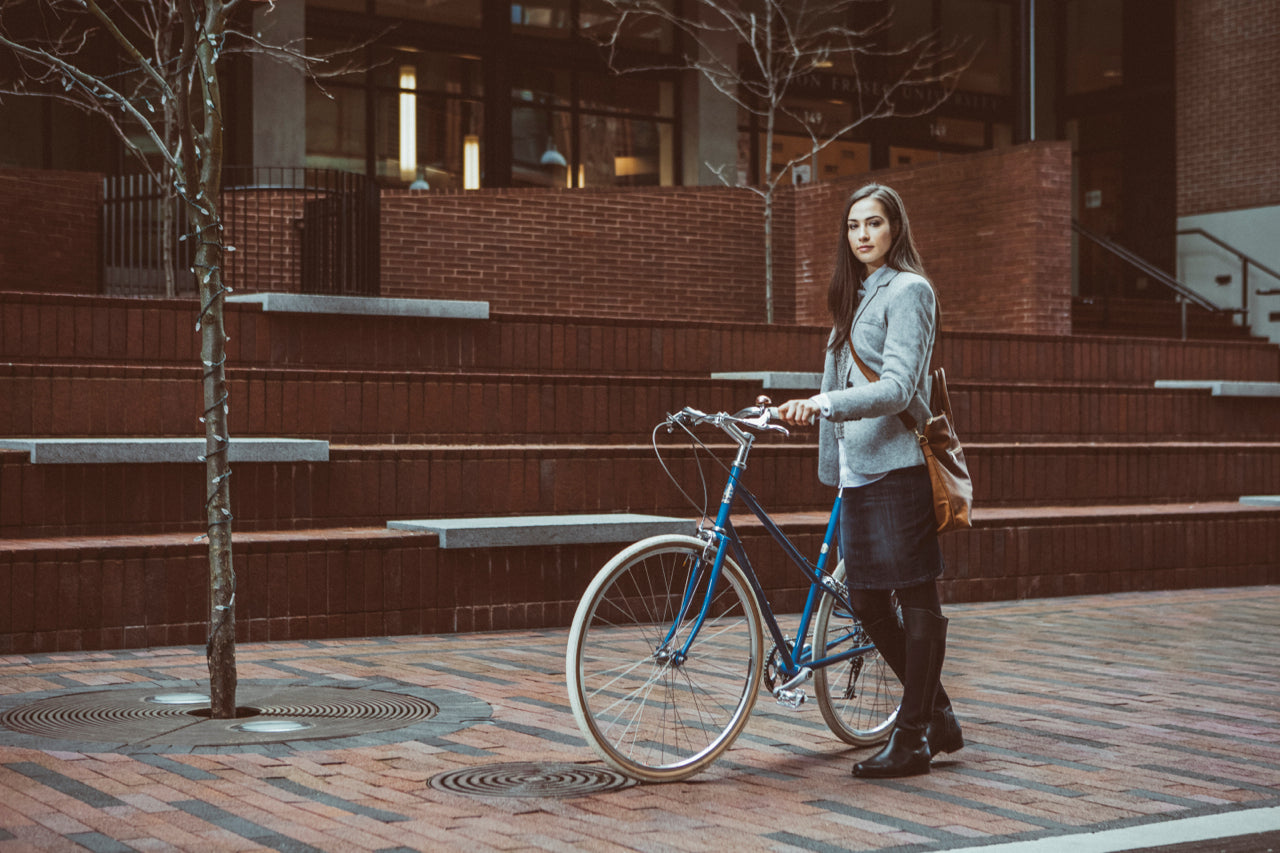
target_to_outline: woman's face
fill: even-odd
[[[893,238],[891,225],[883,205],[878,199],[867,197],[856,202],[849,210],[847,220],[847,237],[854,258],[865,265],[869,273],[878,269],[885,263]]]

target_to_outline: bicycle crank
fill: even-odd
[[[797,710],[807,701],[807,694],[799,686],[813,677],[813,670],[808,667],[802,667],[796,676],[773,690],[773,694],[777,703],[781,706]]]

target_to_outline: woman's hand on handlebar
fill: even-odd
[[[807,426],[815,423],[820,414],[820,406],[808,399],[794,399],[785,402],[778,407],[779,416],[784,423],[795,426]]]

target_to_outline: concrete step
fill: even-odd
[[[737,410],[763,392],[778,402],[817,391],[795,382],[778,388],[777,373],[755,374],[743,379],[654,375],[556,374],[419,371],[365,371],[241,368],[229,369],[230,428],[233,435],[270,435],[348,443],[618,442],[643,440],[664,415],[688,405],[707,411]],[[1251,390],[1280,388],[1280,383],[1224,383],[1178,381],[1175,386],[1025,382],[982,383],[949,381],[957,427],[965,440],[1125,440],[1139,434],[1171,439],[1272,439],[1280,412],[1280,396],[1212,396],[1204,386]],[[202,409],[199,367],[0,363],[0,398],[10,403],[0,411],[0,437],[168,436],[201,434],[197,418]],[[815,374],[787,374],[811,379]]]
[[[327,462],[245,462],[232,464],[231,501],[235,530],[252,531],[383,525],[389,520],[609,512],[628,512],[682,516],[698,512],[704,501],[715,510],[725,472],[704,458],[701,473],[686,444],[664,437],[664,458],[675,479],[700,504],[696,509],[681,496],[647,445],[331,445]],[[1052,505],[1144,504],[1154,501],[1236,501],[1243,495],[1273,494],[1280,477],[1280,442],[1066,442],[1052,443],[966,442],[966,454],[974,480],[976,504],[989,508]],[[183,532],[193,536],[204,530],[205,469],[198,462],[138,464],[33,464],[27,451],[0,451],[0,538]],[[762,440],[753,454],[745,483],[774,512],[804,511],[829,503],[831,493],[816,478],[816,447],[810,438]],[[729,445],[709,446],[725,464],[733,458]]]
[[[390,530],[380,527],[234,533],[238,637],[243,642],[567,626],[589,580],[619,548],[618,543],[441,549],[436,534]],[[1147,505],[974,509],[974,528],[941,537],[947,569],[940,586],[946,601],[988,601],[1139,590],[1274,584],[1280,582],[1280,507],[1249,507],[1232,502]],[[166,535],[9,540],[0,558],[0,654],[203,644],[207,627],[207,546],[186,536]],[[804,583],[756,521],[735,520],[770,600],[778,612],[797,612],[803,604]],[[826,512],[782,514],[777,519],[805,554],[815,554],[825,529]]]

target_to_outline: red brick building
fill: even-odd
[[[699,164],[723,155],[751,180],[760,163],[759,127],[722,110],[695,78],[657,75],[615,87],[577,39],[592,0],[544,0],[536,7],[496,0],[315,0],[275,5],[281,30],[328,41],[396,23],[371,50],[391,68],[342,82],[333,102],[315,97],[303,81],[251,63],[229,68],[232,179],[224,196],[231,282],[239,293],[314,290],[316,233],[346,201],[305,188],[315,174],[354,176],[375,190],[377,221],[360,260],[374,262],[379,296],[487,302],[487,320],[273,311],[249,302],[227,306],[231,435],[325,441],[329,458],[237,461],[233,483],[239,638],[266,640],[565,625],[586,583],[617,545],[446,549],[432,535],[388,529],[393,519],[619,512],[690,513],[652,458],[651,429],[674,408],[734,409],[767,388],[724,372],[815,371],[825,334],[825,289],[843,199],[866,179],[889,182],[903,193],[946,319],[940,350],[977,488],[974,529],[944,537],[946,598],[968,600],[1280,582],[1280,508],[1242,504],[1241,496],[1274,495],[1280,475],[1276,398],[1230,396],[1221,383],[1267,388],[1280,380],[1280,348],[1195,319],[1181,341],[1178,305],[1158,281],[1163,269],[1227,308],[1247,300],[1255,331],[1275,328],[1280,191],[1276,113],[1264,103],[1280,73],[1280,9],[1262,0],[897,0],[897,26],[974,36],[983,47],[954,99],[926,118],[867,123],[811,166],[812,181],[783,187],[776,198],[773,245],[775,324],[765,324],[762,201],[747,188],[712,185]],[[203,643],[207,628],[202,474],[192,462],[42,461],[28,445],[54,438],[125,438],[156,446],[198,431],[200,368],[193,298],[159,298],[155,280],[124,278],[146,231],[104,201],[104,179],[127,165],[104,132],[46,104],[8,99],[0,106],[0,520],[0,653]],[[816,483],[813,437],[800,434],[754,454],[750,483],[807,552],[820,541],[829,494]],[[430,189],[411,189],[398,145],[405,100],[414,103],[416,150]],[[768,556],[758,568],[777,607],[800,607],[803,588]],[[1150,267],[1122,264],[1077,227],[1136,252]],[[473,141],[482,162],[476,190],[466,164]],[[754,554],[762,530],[744,526]],[[309,167],[297,185],[278,176]]]

